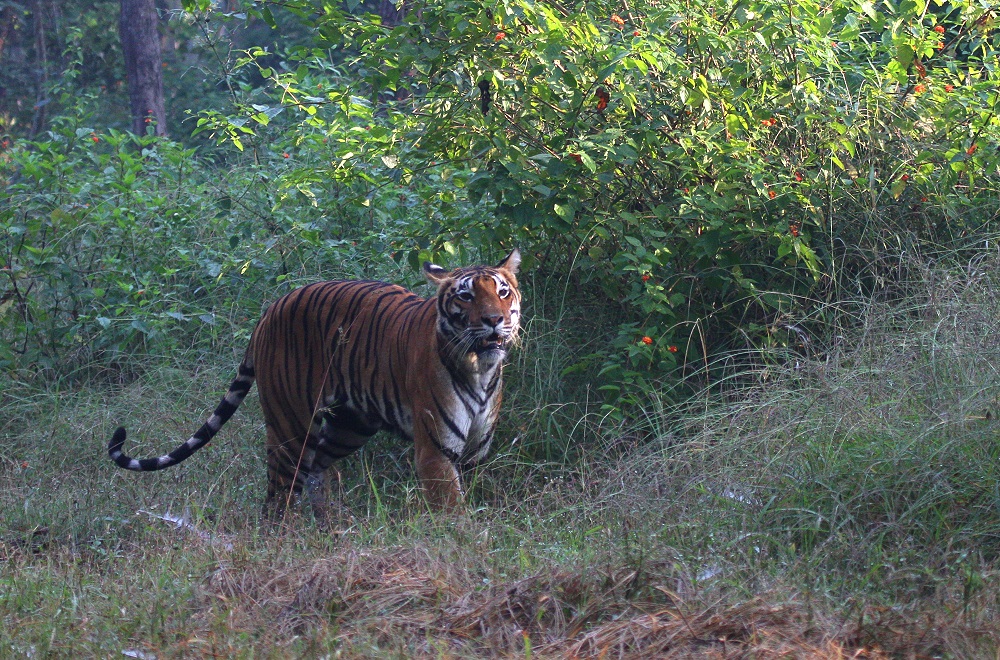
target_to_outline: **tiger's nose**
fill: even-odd
[[[503,320],[503,315],[499,314],[494,315],[483,315],[482,320],[483,324],[489,327],[494,328],[501,324]]]

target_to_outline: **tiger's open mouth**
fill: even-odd
[[[507,340],[499,335],[494,333],[493,335],[483,338],[476,342],[473,348],[475,353],[480,354],[492,351],[502,351],[506,349]]]

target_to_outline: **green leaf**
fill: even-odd
[[[745,120],[740,116],[733,114],[727,114],[725,120],[727,131],[732,134],[735,135],[748,129],[748,126]]]
[[[891,186],[890,191],[894,199],[899,199],[905,189],[907,185],[907,182],[901,178],[893,182]]]
[[[824,37],[831,31],[833,24],[833,14],[829,12],[819,17],[817,24],[817,32],[819,37]]]
[[[575,215],[575,208],[571,205],[557,204],[553,204],[553,211],[562,219],[567,222],[571,222]]]
[[[278,29],[278,26],[270,10],[269,6],[265,4],[260,9],[259,14],[266,24],[273,29]]]

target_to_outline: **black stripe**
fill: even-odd
[[[428,434],[433,444],[441,453],[453,463],[457,463],[459,459],[459,455],[455,452],[442,445],[433,430],[428,430]]]
[[[461,439],[463,446],[467,441],[467,435],[457,427],[446,409],[441,404],[436,395],[432,390],[431,395],[437,409],[440,417],[454,434]]]

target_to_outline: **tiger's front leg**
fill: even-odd
[[[426,428],[415,433],[415,468],[425,497],[432,508],[455,511],[464,501],[459,473],[454,464],[435,444]]]

